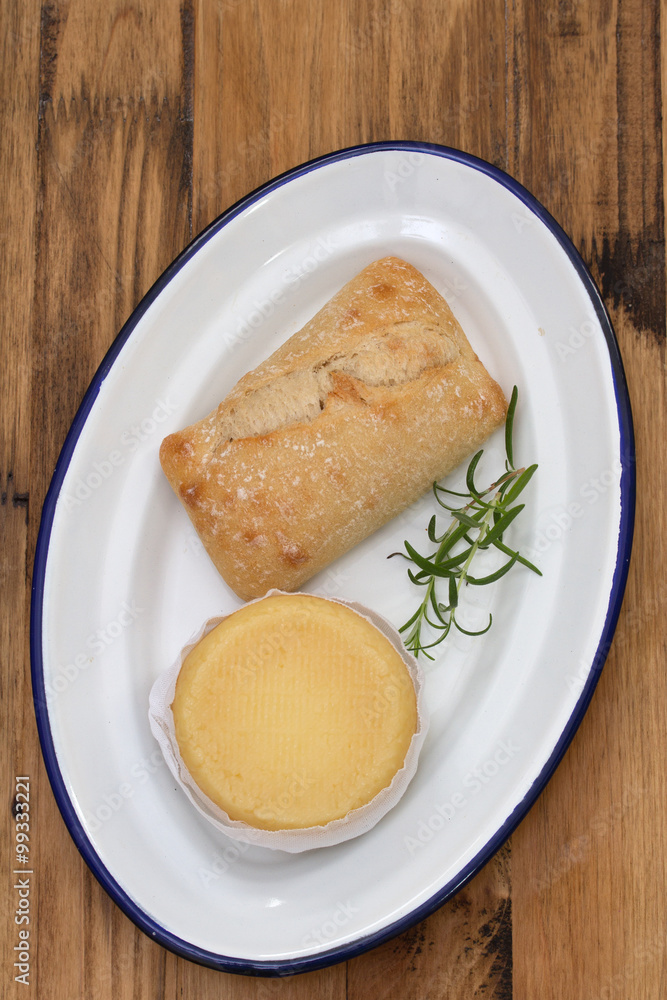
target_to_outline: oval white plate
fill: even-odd
[[[631,545],[634,496],[634,459],[631,414],[617,345],[600,297],[578,254],[555,222],[523,188],[496,168],[452,149],[412,143],[385,143],[341,151],[295,169],[248,196],[213,223],[165,272],[120,333],[88,391],[63,449],[45,505],[35,563],[31,630],[35,705],[42,748],[54,793],[73,838],[95,875],[125,912],[155,940],[190,959],[230,971],[286,974],[316,968],[359,954],[423,918],[461,887],[497,850],[541,791],[581,721],[609,647],[622,597]],[[233,844],[204,821],[177,790],[148,729],[147,705],[150,686],[204,619],[240,605],[217,575],[159,469],[158,450],[162,436],[208,413],[243,374],[299,328],[339,287],[371,261],[391,253],[411,261],[445,295],[483,361],[505,389],[520,388],[514,444],[516,464],[540,463],[512,538],[541,565],[543,578],[518,565],[502,581],[467,596],[465,623],[479,627],[493,611],[493,629],[481,639],[452,634],[426,667],[431,726],[416,778],[399,804],[373,831],[349,843],[296,856]],[[400,626],[419,597],[407,579],[405,561],[386,557],[408,538],[424,551],[433,498],[427,497],[309,583],[306,589],[368,604]],[[501,471],[504,455],[501,431],[486,446],[478,481]]]

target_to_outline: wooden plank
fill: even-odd
[[[34,996],[35,972],[32,959],[39,936],[36,928],[39,894],[34,874],[36,815],[44,785],[32,705],[28,643],[28,616],[31,572],[28,557],[29,516],[34,518],[34,500],[31,510],[30,471],[31,436],[29,398],[31,359],[31,332],[35,266],[35,212],[37,201],[37,123],[39,31],[39,4],[35,1],[4,3],[0,8],[0,130],[3,138],[0,144],[0,228],[4,256],[0,274],[3,327],[0,342],[0,579],[0,729],[4,735],[1,760],[6,813],[0,837],[4,878],[0,899],[4,918],[0,924],[0,950],[4,957],[2,990],[4,997]]]
[[[42,100],[40,111],[40,180],[44,202],[40,218],[40,255],[38,305],[42,312],[36,331],[35,353],[40,359],[40,377],[47,366],[54,366],[60,377],[51,384],[45,377],[37,379],[37,390],[47,387],[57,418],[45,429],[51,437],[45,449],[51,465],[81,396],[107,348],[136,303],[191,236],[190,221],[191,105],[188,88],[181,85],[183,73],[193,71],[183,65],[181,17],[174,7],[170,18],[155,15],[148,2],[130,13],[124,4],[72,8],[49,7],[43,19]],[[160,54],[160,60],[145,73],[136,72],[145,64],[137,58],[144,45]]]
[[[198,997],[204,1000],[313,1000],[343,1000],[345,996],[345,964],[319,971],[281,978],[271,977],[251,977],[228,974],[214,970],[204,968],[182,960],[173,962],[173,978],[169,978],[167,997]]]
[[[514,837],[513,894],[516,994],[552,998],[660,996],[666,923],[663,903],[666,885],[664,858],[650,849],[663,838],[665,794],[662,770],[655,762],[664,758],[666,741],[658,706],[664,704],[665,684],[662,648],[665,544],[662,535],[651,530],[654,514],[644,499],[650,475],[660,496],[665,486],[665,463],[655,460],[655,445],[665,436],[664,321],[665,312],[663,175],[657,5],[636,0],[597,7],[565,3],[546,10],[530,3],[512,3],[509,36],[515,40],[509,75],[518,83],[511,94],[516,127],[508,166],[541,198],[573,237],[601,285],[621,347],[633,403],[638,456],[639,501],[632,568],[616,638],[588,715],[554,779]],[[563,86],[564,79],[577,80],[577,87]]]
[[[192,26],[189,8],[143,0],[138,5],[46,3],[42,9],[39,122],[39,160],[40,210],[38,215],[37,286],[31,356],[33,360],[32,419],[38,430],[31,453],[31,483],[38,511],[71,420],[94,371],[131,309],[190,237]],[[35,972],[40,999],[111,995],[120,998],[144,995],[143,986],[158,978],[164,955],[111,903],[83,863],[58,816],[53,798],[45,788],[36,817],[40,879],[39,942]],[[34,549],[37,521],[31,524],[30,549]]]

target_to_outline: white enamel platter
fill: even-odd
[[[460,889],[498,849],[543,789],[582,719],[606,656],[619,612],[630,554],[634,503],[634,456],[631,414],[617,343],[598,293],[578,254],[556,223],[527,191],[495,167],[449,148],[412,143],[386,143],[343,150],[295,169],[248,196],[213,223],[165,272],[122,330],[94,378],[64,446],[44,508],[35,564],[31,629],[35,707],[42,748],[55,796],[71,835],[94,874],[125,913],[153,939],[189,959],[230,972],[285,975],[329,965],[369,949],[420,920]],[[416,776],[399,805],[366,835],[335,847],[295,855],[235,845],[205,822],[176,787],[149,733],[148,690],[203,620],[241,604],[215,572],[158,466],[161,437],[209,413],[240,377],[304,324],[345,282],[371,261],[391,253],[411,261],[446,296],[480,357],[508,395],[516,383],[519,393],[514,445],[516,464],[540,463],[510,538],[540,565],[542,578],[519,565],[493,586],[468,589],[461,620],[472,629],[494,617],[492,629],[480,639],[452,634],[426,667],[431,726]],[[436,508],[430,495],[311,581],[304,589],[368,604],[400,626],[420,597],[407,578],[405,560],[386,558],[407,539],[428,552],[425,525]],[[505,449],[501,430],[488,442],[477,475],[479,482],[502,471]]]

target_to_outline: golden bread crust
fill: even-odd
[[[220,574],[243,600],[261,596],[270,589],[293,590],[408,506],[476,449],[505,418],[506,402],[502,391],[478,359],[445,300],[411,264],[389,256],[370,265],[348,283],[302,329],[240,381],[210,416],[164,439],[159,453],[162,467]]]

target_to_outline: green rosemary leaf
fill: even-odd
[[[438,622],[433,622],[429,616],[428,611],[425,611],[423,618],[426,624],[432,629],[440,633],[444,629],[449,629],[449,623],[445,622],[438,613]]]
[[[489,631],[491,627],[492,623],[492,615],[493,614],[489,613],[489,621],[485,628],[478,631],[472,631],[465,629],[454,617],[454,624],[457,629],[464,634],[468,635],[473,637],[482,635]]]
[[[469,556],[473,542],[471,546],[447,560],[442,562],[438,559],[436,559],[436,565],[441,569],[448,570],[460,565]]]
[[[420,569],[425,570],[430,573],[434,570],[434,564],[427,558],[418,553],[410,543],[406,540],[404,543],[406,550],[412,560]]]
[[[505,512],[488,532],[480,543],[478,548],[486,549],[498,539],[502,540],[502,536],[509,525],[524,508],[525,504],[520,504]]]
[[[433,491],[437,500],[439,492],[446,493],[453,496],[468,497],[469,495],[468,493],[457,491],[452,490],[441,485],[438,482],[434,482],[433,487]]]
[[[440,623],[444,626],[448,628],[448,621],[444,618],[441,610],[436,598],[435,589],[436,588],[432,588],[430,595],[430,602],[434,612]]]
[[[543,575],[540,569],[531,562],[516,551],[510,548],[500,541],[496,541],[495,546],[505,554],[518,557],[516,561],[530,569],[538,575],[541,576]]]
[[[470,528],[479,528],[479,518],[477,520],[462,510],[453,510],[452,513],[454,518],[464,525]]]
[[[433,660],[435,658],[426,653],[425,651],[433,648],[438,645],[443,641],[449,631],[449,627],[446,632],[441,632],[436,639],[429,643],[425,644],[420,644],[420,651],[424,651],[425,654],[428,658]]]
[[[537,464],[533,464],[522,472],[503,496],[503,500],[508,504],[513,503],[530,481],[537,468]]]
[[[434,543],[438,543],[442,539],[437,538],[435,532],[436,528],[437,518],[435,514],[431,518],[428,525],[427,532],[430,541]]]
[[[448,552],[462,539],[466,537],[467,531],[466,526],[458,523],[453,522],[449,529],[444,535],[436,556],[436,562],[441,561]]]
[[[517,561],[517,557],[513,556],[499,569],[493,573],[483,578],[474,578],[470,576],[466,576],[466,582],[473,585],[485,585],[494,582],[504,576]]]
[[[399,632],[403,632],[408,628],[420,617],[422,609],[419,607],[414,614],[399,630]]]
[[[512,392],[505,423],[505,442],[507,461],[510,467],[514,468],[513,451],[513,429],[514,419],[518,397],[518,390],[515,384]]]
[[[452,609],[456,608],[458,605],[458,588],[456,578],[453,576],[451,576],[449,582],[449,608]]]
[[[450,572],[418,553],[410,543],[406,541],[404,544],[413,562],[422,570],[427,571],[430,575],[438,577],[450,577]]]
[[[480,450],[475,454],[468,467],[466,475],[466,483],[469,493],[474,497],[479,496],[474,484],[474,474],[478,464],[483,454],[483,450]]]
[[[461,508],[446,503],[438,497],[437,500],[440,506],[447,511],[452,512],[460,509]],[[468,496],[468,494],[461,494],[461,496]]]

